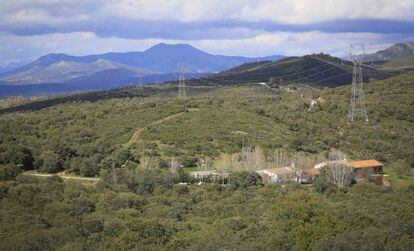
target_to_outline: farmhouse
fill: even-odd
[[[313,169],[309,169],[300,171],[299,175],[298,182],[302,184],[308,184],[312,183],[319,177],[320,173],[320,169],[316,168],[311,168]]]
[[[290,182],[294,182],[297,180],[297,176],[295,171],[290,167],[285,167],[281,168],[276,168],[266,169],[258,171],[258,174],[262,177],[263,181],[271,183],[278,183],[282,184]]]
[[[323,162],[319,163],[314,166],[316,168],[323,168],[329,165],[338,165],[347,166],[352,168],[356,181],[359,181],[365,179],[371,182],[378,183],[376,184],[382,185],[384,184],[383,177],[383,163],[372,159],[368,160],[349,161],[345,159],[343,160],[339,160]]]
[[[280,168],[274,168],[261,170],[257,172],[262,178],[264,182],[272,183],[283,184],[290,182],[297,182],[303,184],[309,184],[314,182],[320,175],[321,169],[325,168],[328,166],[341,166],[351,168],[356,181],[359,181],[364,179],[377,184],[383,185],[383,165],[381,162],[374,160],[369,160],[349,161],[344,159],[342,160],[328,161],[319,163],[314,166],[314,168],[302,170],[297,170],[292,166]]]
[[[383,165],[381,162],[374,160],[361,160],[359,161],[354,161],[350,162],[350,163],[353,168],[355,176],[355,178],[358,182],[359,179],[364,179],[364,178],[371,182],[378,183],[376,184],[382,185],[383,183]]]

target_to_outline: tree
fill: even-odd
[[[326,174],[330,181],[337,185],[340,188],[345,188],[349,186],[352,182],[355,176],[353,170],[352,166],[351,166],[345,162],[331,162],[325,167],[326,169]]]
[[[278,148],[269,153],[267,159],[269,167],[284,167],[288,165],[289,163],[289,159],[287,154],[283,149],[279,148]]]
[[[88,177],[93,177],[98,175],[99,173],[100,168],[99,166],[93,157],[91,157],[81,161],[81,165],[79,167],[79,171],[81,175]]]
[[[245,170],[251,171],[254,169],[253,166],[253,150],[251,146],[243,146],[240,153],[240,159],[242,163],[245,168]]]
[[[303,145],[303,140],[298,138],[294,139],[289,143],[289,146],[292,150],[297,151],[301,150]]]
[[[233,189],[245,189],[252,186],[258,186],[263,184],[262,179],[259,174],[258,174],[254,172],[243,171],[241,172],[233,172],[229,179],[230,181],[230,185],[231,185]]]
[[[114,161],[117,166],[120,167],[125,164],[125,163],[127,160],[131,160],[133,158],[132,154],[129,150],[123,149],[119,149],[121,150],[117,150],[114,154]]]
[[[114,210],[130,208],[140,211],[142,211],[142,207],[146,204],[146,202],[144,198],[136,194],[132,193],[117,193],[115,197],[116,198],[113,198],[111,202],[112,210]]]
[[[25,147],[21,147],[20,145],[12,145],[10,146],[6,146],[0,147],[0,162],[6,164],[11,163],[17,165],[18,165],[24,170],[32,170],[34,167],[34,161],[35,161],[31,150]],[[1,146],[1,140],[0,142],[0,146]]]
[[[344,160],[346,157],[346,155],[342,152],[340,150],[332,148],[328,153],[328,156],[329,160],[333,161],[338,160]]]
[[[255,169],[256,171],[264,169],[266,164],[265,161],[265,157],[263,153],[263,151],[261,147],[257,145],[255,148],[253,153],[255,162]]]
[[[140,159],[140,165],[139,165],[141,169],[154,169],[158,168],[159,164],[158,160],[157,159],[146,156],[145,156]]]
[[[63,161],[60,159],[58,154],[52,151],[46,151],[41,154],[42,164],[41,168],[40,166],[40,171],[50,173],[56,173],[63,170]]]
[[[23,147],[18,151],[16,155],[13,156],[13,162],[17,165],[21,165],[23,170],[32,170],[34,166],[33,165],[34,159],[31,150],[27,148]]]
[[[21,169],[17,166],[13,164],[11,164],[4,166],[5,165],[0,165],[0,181],[4,181],[16,179],[15,178],[19,173],[21,173]]]
[[[180,168],[177,173],[176,175],[177,175],[178,182],[187,183],[188,183],[192,182],[192,179],[188,172],[186,170],[182,168]]]
[[[409,164],[403,161],[399,161],[391,163],[390,168],[390,169],[394,170],[396,174],[400,177],[410,174],[411,169],[410,168]]]
[[[176,159],[175,157],[172,157],[169,163],[168,164],[169,170],[172,172],[170,173],[176,174],[179,169],[179,164]]]

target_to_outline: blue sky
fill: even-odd
[[[102,53],[112,51],[118,52],[144,50],[158,42],[175,43],[188,43],[212,54],[255,56],[261,56],[278,54],[287,55],[300,55],[312,53],[324,52],[339,56],[346,55],[349,44],[364,43],[368,52],[372,52],[398,42],[414,41],[414,0],[232,0],[61,0],[0,0],[0,64],[14,61],[31,60],[48,53],[65,53],[75,55]]]

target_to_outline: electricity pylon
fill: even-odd
[[[179,98],[186,97],[186,93],[185,78],[185,73],[186,67],[184,65],[180,65],[177,67],[177,71],[179,74],[179,81],[178,86],[179,92],[178,94]]]
[[[353,54],[354,50],[355,50],[355,46],[351,45],[349,55],[353,63],[353,68],[351,89],[351,98],[348,117],[349,117],[351,121],[354,121],[358,116],[362,116],[368,123],[368,117],[365,103],[364,92],[364,86],[363,81],[362,68],[363,60],[365,56],[365,50],[363,45],[359,45],[362,55],[357,57]]]
[[[143,84],[143,78],[144,77],[140,76],[139,84],[141,92],[142,91],[144,91]]]

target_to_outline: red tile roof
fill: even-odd
[[[383,163],[380,162],[375,160],[362,160],[358,161],[352,161],[351,164],[354,168],[365,168],[370,167],[383,166]]]
[[[266,172],[274,174],[290,174],[295,172],[292,169],[284,167],[285,168],[278,168],[266,169],[262,170],[262,172]]]
[[[305,170],[305,173],[312,176],[315,175],[319,175],[320,173],[320,169],[312,168],[314,169],[311,169]]]
[[[330,161],[326,161],[326,164],[329,165],[338,165],[351,166],[351,165],[348,161],[344,159],[345,160],[338,160]]]

